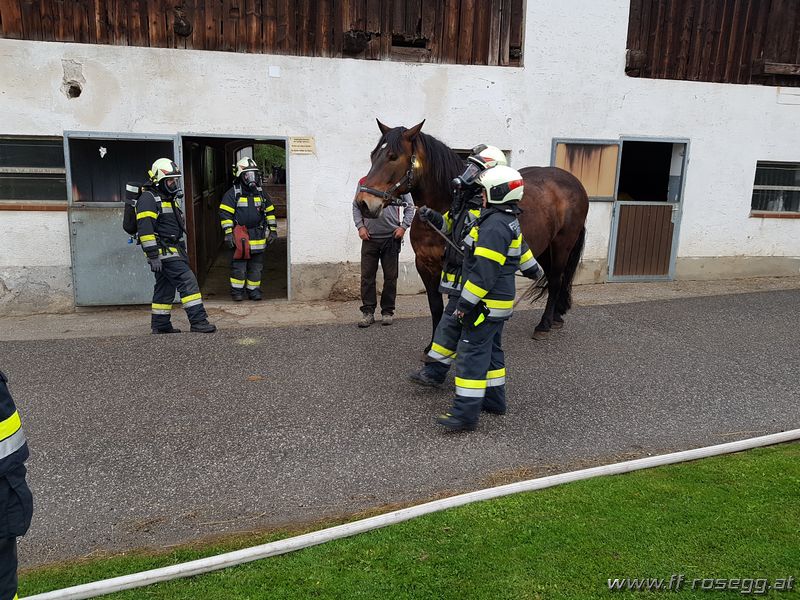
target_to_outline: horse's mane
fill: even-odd
[[[462,172],[464,164],[461,158],[448,146],[433,136],[420,132],[414,143],[422,146],[426,159],[425,170],[421,180],[427,180],[429,185],[439,191],[443,197],[450,198],[452,179]],[[392,129],[382,136],[372,153],[373,155],[379,148],[385,142],[391,151],[397,154],[402,154],[402,135],[408,128],[400,126]]]

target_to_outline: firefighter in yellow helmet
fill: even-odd
[[[251,157],[243,157],[233,166],[234,184],[223,196],[219,209],[220,222],[225,235],[225,241],[229,248],[236,248],[232,261],[230,278],[231,294],[234,301],[244,300],[245,288],[249,299],[257,301],[262,300],[261,283],[265,249],[277,239],[277,221],[275,215],[275,209],[269,197],[263,191],[261,185],[261,174],[256,162]]]
[[[181,172],[175,163],[169,158],[160,158],[154,162],[149,174],[152,185],[145,188],[136,204],[138,239],[145,253],[155,277],[151,322],[152,332],[156,334],[181,332],[171,325],[171,310],[177,288],[193,332],[213,333],[217,328],[209,323],[196,278],[190,267],[183,238],[186,232],[185,223],[181,208],[182,193],[180,180]]]

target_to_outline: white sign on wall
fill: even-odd
[[[290,137],[289,142],[290,154],[309,155],[316,155],[315,145],[315,141],[313,137]]]

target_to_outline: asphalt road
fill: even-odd
[[[394,326],[359,329],[351,324],[226,331],[213,335],[143,336],[1,343],[0,368],[8,373],[30,442],[29,480],[37,503],[32,529],[20,544],[21,565],[28,567],[100,552],[162,546],[217,534],[311,521],[390,503],[414,501],[547,473],[654,453],[697,447],[800,427],[800,290],[785,291],[579,308],[569,314],[566,328],[544,343],[529,339],[539,311],[519,312],[506,327],[505,344],[509,373],[510,412],[504,417],[485,416],[473,434],[442,434],[432,419],[448,407],[452,390],[421,389],[405,380],[429,331],[427,319],[399,319]]]

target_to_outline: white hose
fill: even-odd
[[[800,428],[789,431],[702,448],[628,461],[523,481],[454,496],[310,533],[241,550],[170,566],[30,596],[22,600],[79,600],[145,586],[159,582],[201,574],[272,556],[286,553],[406,521],[424,515],[455,507],[517,493],[536,490],[604,475],[615,475],[642,469],[688,461],[796,440],[800,439]]]

